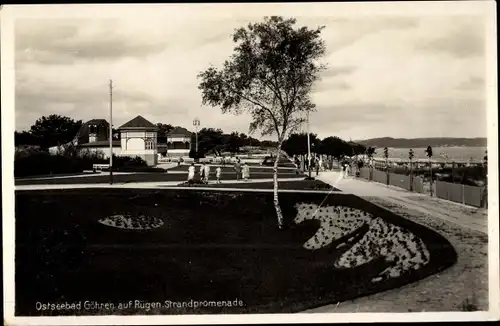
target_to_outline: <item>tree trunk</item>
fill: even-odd
[[[282,211],[279,204],[278,193],[278,163],[280,158],[282,141],[281,143],[280,141],[279,143],[273,169],[273,190],[274,206],[276,211],[279,229],[284,229],[284,223]]]

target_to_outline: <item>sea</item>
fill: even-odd
[[[463,162],[467,162],[482,163],[487,149],[486,147],[458,147],[432,147],[433,153],[432,161]],[[408,160],[408,156],[410,148],[388,148],[389,155],[389,159],[398,160]],[[425,153],[426,148],[413,148],[414,156],[414,160],[420,160],[427,159],[426,152]],[[374,157],[377,158],[383,158],[383,148],[377,148]]]

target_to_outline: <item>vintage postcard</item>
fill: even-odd
[[[106,5],[75,5],[5,6],[1,8],[2,194],[5,319],[7,325],[41,325],[250,323],[499,320],[498,135],[496,25],[495,2],[486,1],[410,2]]]

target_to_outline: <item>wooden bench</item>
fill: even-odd
[[[93,170],[94,172],[101,171],[102,171],[103,168],[109,168],[109,164],[93,164]]]

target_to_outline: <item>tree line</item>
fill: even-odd
[[[43,116],[35,121],[35,123],[26,131],[15,132],[15,146],[21,146],[25,145],[34,146],[38,146],[43,149],[47,149],[51,147],[63,145],[73,141],[83,124],[83,120],[75,120],[69,117],[54,114],[47,116]],[[276,142],[266,140],[262,141],[242,133],[235,132],[229,133],[225,133],[219,128],[202,128],[198,133],[198,149],[199,153],[204,155],[209,153],[213,153],[219,155],[223,152],[239,153],[243,146],[276,147]],[[167,134],[176,127],[170,124],[157,123],[158,131],[158,143],[167,143]],[[120,139],[120,135],[118,131],[113,128],[113,134],[115,139]],[[196,136],[193,132],[192,139],[192,144],[196,143]]]
[[[370,152],[364,145],[353,142],[348,142],[336,136],[331,136],[321,139],[315,134],[310,134],[310,147],[311,153],[325,155],[338,159],[348,156],[348,157],[365,154],[374,154],[374,148],[370,148]],[[307,137],[307,133],[292,133],[283,143],[282,148],[289,156],[300,155],[306,155],[308,152]]]

